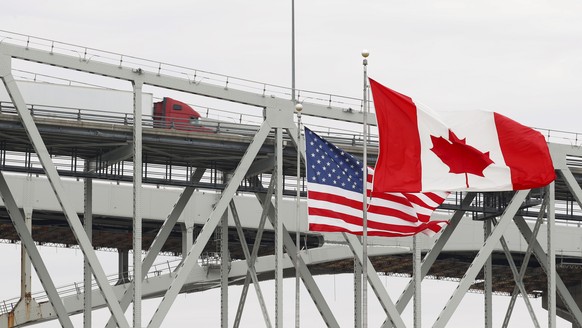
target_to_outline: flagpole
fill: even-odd
[[[300,279],[299,275],[298,264],[300,245],[299,219],[300,199],[300,159],[301,117],[301,111],[303,107],[300,103],[296,103],[295,107],[298,119],[297,146],[297,188],[296,211],[297,209],[296,218],[296,261],[295,265],[296,279],[295,320],[295,324],[296,328],[300,328]],[[295,63],[295,1],[291,0],[291,77],[291,99],[295,102],[297,101],[296,94]]]
[[[367,122],[368,109],[367,90],[368,81],[367,74],[367,68],[369,52],[365,49],[361,52],[363,59],[364,85],[363,90],[363,175],[362,179],[363,183],[363,232],[362,236],[363,250],[362,276],[363,274],[362,289],[362,327],[367,328],[367,284],[368,286],[367,277],[367,264],[368,260],[367,249],[367,207],[368,203],[367,188],[367,174],[368,176],[367,161],[368,123]]]
[[[296,109],[298,124],[297,135],[297,164],[296,209],[296,258],[295,269],[296,277],[295,275],[296,283],[296,295],[295,324],[296,328],[300,328],[300,282],[299,269],[300,243],[300,187],[301,159],[301,112],[303,108],[302,103],[297,103],[295,106],[295,111]]]

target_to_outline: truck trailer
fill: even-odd
[[[56,115],[56,113],[73,113],[80,110],[93,115],[112,116],[129,116],[133,115],[134,92],[120,90],[83,86],[77,86],[42,82],[22,81],[16,81],[19,89],[26,103],[31,110],[41,112],[46,116]],[[154,102],[152,93],[142,93],[142,114],[146,120],[151,119],[155,128],[173,129],[187,131],[211,132],[214,130],[200,125],[200,114],[186,103],[167,97],[158,102]],[[12,102],[3,85],[0,89],[0,107],[5,107]]]

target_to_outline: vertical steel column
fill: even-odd
[[[240,324],[240,320],[250,281],[252,280],[266,325],[269,328],[272,326],[270,321],[258,278],[255,270],[254,265],[260,244],[260,240],[262,237],[262,232],[257,234],[252,253],[249,252],[248,246],[237,210],[234,201],[231,201],[230,206],[237,232],[248,267],[244,285],[235,320],[233,327],[237,328]],[[263,231],[266,220],[267,209],[263,208],[264,217],[263,215],[257,231]]]
[[[137,328],[142,327],[141,323],[142,319],[141,307],[142,303],[142,215],[141,207],[142,203],[142,109],[142,92],[143,82],[134,80],[133,82],[133,95],[134,99],[133,104],[133,113],[134,117],[133,128],[133,271],[133,327]]]
[[[284,244],[293,263],[299,265],[296,269],[300,270],[300,274],[305,287],[310,295],[327,327],[339,327],[339,325],[320,290],[314,280],[308,268],[302,259],[301,256],[297,257],[297,252],[293,240],[284,226],[283,231],[282,241]],[[270,199],[266,199],[263,195],[256,194],[258,199],[262,204],[269,203],[268,210],[268,217],[272,226],[276,225],[274,218],[276,214]]]
[[[243,156],[233,176],[204,226],[198,235],[194,244],[190,249],[187,256],[176,270],[172,281],[150,322],[148,327],[159,327],[167,314],[172,304],[182,288],[191,271],[196,264],[199,257],[203,249],[212,235],[221,217],[235,193],[262,145],[271,129],[270,123],[263,122],[260,129],[255,135],[245,154]]]
[[[533,231],[531,238],[535,239],[544,220],[545,211],[549,201],[549,196],[546,190],[539,212]],[[525,253],[523,258],[518,277],[519,282],[523,283],[523,279],[527,270],[528,265],[533,249],[533,244],[532,240],[526,240],[528,245]],[[517,297],[520,291],[520,290],[517,284],[513,290],[509,304],[506,313],[502,327],[506,328],[509,324],[510,319],[512,314]],[[535,327],[539,327],[539,323],[537,323],[537,319],[534,313],[530,313],[530,315],[534,321],[538,325]]]
[[[182,226],[182,258],[186,257],[188,251],[192,245],[194,240],[194,223],[192,218],[186,217],[184,219],[184,223]]]
[[[220,246],[221,262],[220,268],[221,280],[221,328],[228,328],[228,286],[229,266],[230,262],[228,248],[228,210],[226,210],[222,216],[221,223],[221,236],[220,240],[221,244]]]
[[[526,290],[521,277],[518,271],[510,251],[509,247],[506,242],[504,237],[501,237],[500,241],[505,254],[507,259],[515,281],[516,286],[522,295],[531,318],[535,328],[539,328],[540,327],[532,307]],[[497,225],[495,218],[491,218],[492,222]],[[525,265],[527,266],[526,262],[524,261]],[[504,327],[506,327],[505,322],[504,323]]]
[[[422,278],[424,278],[442,250],[450,238],[453,232],[457,227],[465,212],[464,208],[468,208],[475,197],[477,193],[471,192],[466,195],[461,204],[461,209],[456,211],[450,220],[447,226],[435,242],[433,246],[424,258],[422,265],[422,273],[421,271]],[[414,284],[412,280],[411,280],[401,295],[396,304],[396,307],[399,313],[403,312],[413,295]],[[387,327],[387,319],[381,327]]]
[[[422,324],[421,307],[421,284],[422,280],[421,265],[421,248],[419,244],[419,238],[418,234],[413,236],[413,269],[414,291],[414,301],[413,305],[414,319],[414,328],[420,328]]]
[[[489,256],[486,261],[483,269],[484,275],[484,328],[492,328],[492,258],[493,257]],[[492,228],[492,224],[491,219],[487,219],[483,221],[484,235],[484,242],[488,239],[491,234]]]
[[[40,281],[56,314],[61,326],[68,328],[73,328],[73,325],[53,282],[30,233],[20,210],[17,205],[5,179],[2,171],[0,171],[0,196],[12,221],[14,227],[20,238],[23,245],[26,249],[36,271]]]
[[[548,317],[548,328],[556,328],[556,273],[555,250],[553,242],[554,238],[555,222],[555,182],[551,182],[548,187],[549,199],[549,205],[547,208],[548,213],[547,220],[547,263],[548,269],[547,273],[548,289],[547,291],[548,295],[547,299],[548,303],[547,305]]]
[[[533,245],[533,252],[544,271],[549,277],[549,262],[548,257],[539,243],[537,239],[536,239],[528,225],[522,217],[516,216],[514,220],[518,228],[526,241],[531,245]],[[558,293],[559,293],[564,304],[579,326],[582,326],[582,312],[578,306],[577,303],[560,277],[557,275],[555,276],[556,282],[556,288]]]
[[[122,328],[128,328],[129,324],[109,283],[103,269],[87,236],[76,212],[72,204],[66,196],[65,191],[61,183],[59,175],[33,119],[26,106],[26,104],[22,96],[11,72],[11,57],[4,55],[0,55],[0,76],[3,81],[11,99],[17,110],[20,120],[23,125],[36,153],[59,203],[75,237],[81,249],[89,261],[91,268],[109,309],[113,315],[118,325]]]
[[[470,287],[473,283],[475,278],[481,269],[505,230],[519,209],[528,194],[530,190],[521,190],[516,192],[501,218],[499,223],[480,250],[454,292],[432,327],[439,328],[444,328],[455,310]]]
[[[129,275],[129,250],[125,249],[118,249],[118,284],[124,284],[130,282]]]
[[[84,306],[83,317],[83,324],[84,328],[92,328],[92,278],[91,269],[86,257],[84,257],[84,275],[83,273],[84,281],[84,296],[83,302]],[[92,212],[93,201],[92,178],[84,178],[84,208],[83,223],[89,242],[92,242],[92,227],[93,223]],[[88,161],[85,165],[85,171],[89,170],[89,164]]]
[[[307,290],[315,304],[327,327],[335,328],[339,328],[339,325],[324,297],[317,285],[307,266],[301,257],[302,256],[297,257],[297,254],[293,240],[291,236],[283,226],[283,242],[293,263],[297,264],[296,270],[299,270],[304,284]]]
[[[364,258],[363,255],[362,245],[354,234],[342,233],[352,252],[359,262],[368,261],[369,274],[367,275],[368,281],[370,284],[386,314],[387,314],[389,319],[396,328],[405,327],[405,325],[395,306],[379,278],[369,258]]]
[[[153,264],[156,258],[174,227],[195,190],[194,186],[188,186],[183,190],[174,206],[172,211],[168,216],[166,220],[158,232],[145,258],[142,263],[142,279],[143,279]],[[120,302],[121,306],[124,312],[129,306],[133,295],[133,284],[131,284],[124,294]],[[191,177],[192,183],[198,183],[206,170],[198,167]],[[112,317],[110,318],[106,326],[108,328],[113,328],[115,324]],[[185,258],[188,251],[192,246],[191,242],[189,247],[183,251],[182,257]]]
[[[276,210],[275,215],[275,295],[275,328],[283,328],[283,219],[282,206],[283,186],[283,156],[282,128],[276,128],[276,166],[275,170],[276,174],[276,187],[275,206]]]

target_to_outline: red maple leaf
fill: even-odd
[[[449,173],[465,174],[467,188],[469,187],[468,178],[469,173],[483,177],[484,176],[483,171],[490,165],[494,163],[489,156],[489,152],[484,153],[473,147],[466,144],[466,139],[460,139],[449,129],[449,140],[442,137],[436,137],[431,134],[431,140],[434,146],[431,149],[450,169]]]

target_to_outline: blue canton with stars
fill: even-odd
[[[347,190],[355,192],[362,193],[363,189],[362,185],[363,167],[362,162],[353,156],[320,137],[309,129],[305,128],[307,167],[307,178],[310,183],[315,183],[338,187]]]

